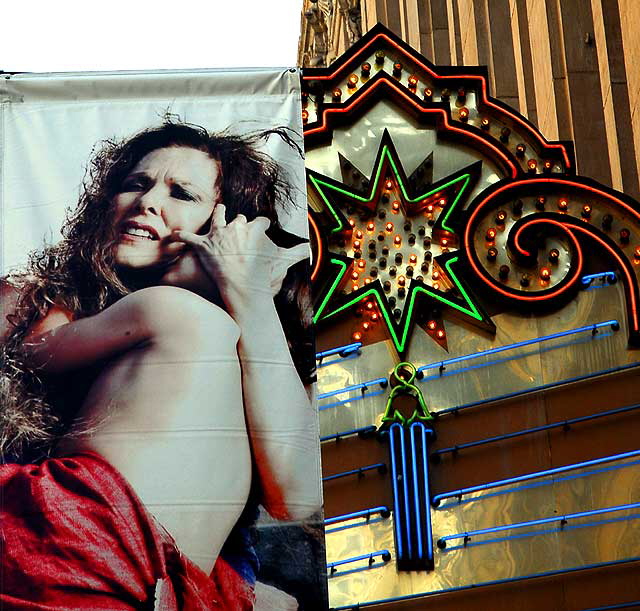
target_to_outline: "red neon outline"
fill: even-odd
[[[633,278],[630,276],[629,271],[625,265],[623,260],[619,256],[609,245],[596,235],[589,233],[585,227],[575,226],[571,226],[574,228],[585,233],[590,237],[597,241],[609,251],[618,262],[622,271],[626,274],[629,289],[628,291],[631,302],[631,308],[633,319],[633,331],[639,331],[638,315],[633,287]]]
[[[512,178],[516,178],[519,173],[519,166],[517,166],[507,157],[505,153],[490,142],[470,132],[453,126],[449,124],[447,113],[444,109],[438,108],[424,108],[413,100],[386,77],[382,77],[363,95],[357,96],[348,106],[341,108],[328,108],[323,111],[322,116],[322,125],[304,132],[304,137],[325,131],[328,127],[326,116],[330,113],[346,113],[351,111],[353,107],[359,104],[363,101],[379,86],[384,83],[394,89],[403,97],[422,113],[441,113],[443,117],[443,121],[445,128],[449,131],[457,132],[466,137],[470,137],[476,140],[481,144],[490,148],[511,168],[512,174]]]
[[[568,281],[566,285],[550,293],[546,293],[543,295],[533,295],[531,296],[519,295],[506,291],[487,279],[484,272],[477,267],[470,255],[469,260],[477,275],[494,290],[508,297],[519,301],[530,302],[542,301],[556,297],[560,295],[570,288],[576,281],[579,277],[583,262],[582,253],[577,239],[565,225],[551,219],[537,218],[539,219],[533,219],[527,224],[546,223],[555,224],[564,230],[571,238],[577,251],[578,261],[573,277]],[[516,235],[516,242],[520,231],[525,227],[521,227]],[[524,254],[529,255],[526,251],[519,249]]]
[[[318,246],[318,251],[314,267],[312,271],[310,276],[311,282],[315,282],[315,281],[320,270],[321,264],[323,257],[323,252],[321,236],[319,229],[311,213],[308,213],[308,220],[316,238],[316,242]]]
[[[488,202],[505,191],[519,186],[540,183],[562,184],[593,192],[615,202],[640,220],[640,213],[614,196],[599,189],[564,179],[540,178],[520,181],[502,186],[483,200],[474,211],[468,221],[464,232],[463,243],[469,255],[468,260],[477,276],[491,288],[510,298],[522,301],[539,301],[553,297],[568,289],[576,279],[572,279],[557,293],[547,293],[543,296],[533,297],[518,296],[503,290],[487,279],[484,271],[477,266],[472,255],[472,249],[470,243],[470,232],[476,217]],[[529,222],[546,222],[561,226],[577,244],[576,237],[572,234],[571,229],[578,229],[601,244],[618,262],[627,279],[631,306],[630,308],[634,331],[639,331],[639,322],[635,295],[633,289],[634,285],[633,280],[624,262],[610,246],[586,227],[570,224],[565,225],[551,219],[540,218]],[[578,244],[577,249],[579,260],[576,274],[578,274],[582,263],[582,255]],[[523,228],[521,228],[516,235],[516,246],[518,235]],[[522,250],[523,254],[529,254]]]
[[[426,65],[414,56],[408,53],[394,41],[385,34],[380,33],[360,49],[359,53],[365,50],[380,38],[383,38],[390,44],[404,55],[409,57],[415,63],[430,74],[433,79],[459,79],[480,80],[482,91],[482,102],[488,106],[493,108],[499,112],[502,112],[521,125],[527,131],[532,134],[537,138],[544,148],[560,148],[567,169],[572,167],[565,146],[560,144],[551,144],[531,126],[515,115],[508,110],[489,101],[487,91],[487,84],[484,77],[477,75],[439,75]],[[339,72],[345,68],[344,64],[334,71],[331,75],[323,76],[303,76],[303,81],[326,80],[333,79]],[[331,109],[326,109],[323,114],[329,111]]]

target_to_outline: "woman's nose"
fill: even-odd
[[[139,198],[137,203],[138,207],[141,212],[146,213],[157,215],[160,213],[160,200],[156,193],[154,193],[152,189],[142,194]]]

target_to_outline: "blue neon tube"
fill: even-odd
[[[391,556],[390,552],[385,549],[370,553],[330,563],[327,564],[327,568],[330,569],[334,567],[359,561],[364,560],[370,560],[373,558],[380,556],[386,562],[390,560]]]
[[[384,516],[386,514],[390,514],[390,509],[386,506],[377,506],[371,508],[337,516],[325,519],[323,524],[329,525],[361,517],[369,518],[372,515],[379,513]]]
[[[356,351],[362,347],[362,342],[356,342],[317,353],[316,356],[316,360],[335,354],[344,354],[345,356],[351,353]]]
[[[414,498],[415,518],[417,534],[418,548],[418,557],[423,558],[422,531],[421,527],[418,479],[417,456],[415,437],[415,431],[414,427],[421,426],[417,423],[411,424],[410,436],[412,455],[412,478]],[[423,445],[425,440],[423,435]],[[430,511],[429,506],[426,511]],[[409,514],[406,519],[410,519]],[[428,489],[427,491],[427,499],[428,497]]]
[[[319,400],[347,392],[371,386],[385,382],[387,382],[387,378],[381,377],[361,383],[353,385],[337,390],[324,393],[318,395],[317,398]]]
[[[594,279],[601,278],[606,278],[612,280],[614,283],[617,279],[614,271],[607,271],[609,272],[604,272],[586,275],[581,278],[582,285],[589,285]]]
[[[349,436],[362,433],[374,433],[377,431],[377,427],[374,425],[370,425],[368,426],[335,433],[331,435],[320,437],[320,441],[323,442],[331,440],[337,440]]]
[[[623,603],[616,604],[580,610],[583,611],[612,611],[622,609],[626,609],[637,606],[640,606],[640,599],[635,601],[631,601]]]
[[[506,400],[527,395],[554,388],[558,388],[564,385],[587,380],[607,374],[615,373],[634,368],[640,365],[640,361],[636,361],[631,363],[598,371],[583,375],[565,379],[560,381],[543,384],[517,391],[484,399],[477,401],[441,410],[435,413],[439,416],[477,407],[490,403]]]
[[[582,327],[527,340],[474,353],[448,359],[425,365],[418,368],[418,372],[424,371],[430,369],[440,368],[447,365],[472,359],[513,349],[547,341],[579,333],[588,331],[592,332],[603,327],[611,326],[619,328],[619,322],[614,319],[605,321]]]
[[[351,470],[328,476],[322,478],[323,482],[332,480],[344,477],[351,475],[359,475],[365,472],[370,470],[377,469],[381,471],[386,468],[386,463],[377,463]]]
[[[504,525],[471,531],[445,536],[438,539],[438,546],[444,548],[447,541],[459,539],[466,539],[469,537],[511,530],[557,522],[565,522],[572,519],[587,517],[632,509],[640,508],[640,502],[605,508],[580,512],[521,522],[508,525]]]
[[[449,498],[461,497],[465,494],[489,489],[529,480],[541,477],[549,476],[568,471],[581,468],[624,459],[640,455],[640,449],[634,451],[612,455],[546,470],[531,473],[523,475],[456,490],[434,496],[432,500],[433,505],[437,507],[442,500]]]
[[[427,536],[427,552],[429,561],[433,561],[433,539],[432,530],[431,509],[429,503],[430,494],[429,477],[429,471],[427,437],[427,432],[433,433],[433,431],[425,428],[421,423],[415,423],[411,426],[412,430],[415,427],[421,431],[422,439],[422,454],[424,473],[425,507],[425,512]]]
[[[464,443],[434,451],[432,456],[455,452],[464,449],[474,447],[512,438],[556,428],[569,426],[573,424],[584,422],[611,415],[618,414],[640,409],[640,403],[585,416],[522,430],[498,436],[491,437],[476,441]]]
[[[396,454],[395,449],[394,435],[390,432],[389,437],[392,473],[393,496],[394,502],[394,528],[396,536],[396,551],[398,557],[403,557],[403,553],[402,538],[400,534],[400,527],[399,520],[400,512],[398,498],[399,500],[398,485],[398,481],[397,462],[395,458]],[[394,426],[401,426],[395,423],[390,428]]]
[[[409,558],[411,558],[413,554],[411,532],[411,517],[409,504],[408,485],[408,479],[406,453],[404,433],[404,429],[400,424],[394,423],[391,428],[397,427],[399,434],[402,465],[402,477],[404,497],[404,506],[405,512],[404,516],[405,520],[405,527],[407,540],[408,554]],[[394,521],[399,519],[399,515],[394,515]]]
[[[368,601],[351,603],[347,605],[331,608],[335,611],[354,611],[355,609],[369,607],[386,603],[409,601],[421,598],[434,596],[461,591],[478,589],[478,587],[513,583],[537,578],[568,574],[591,569],[618,566],[640,561],[640,556],[636,556],[627,559],[597,563],[565,569],[559,569],[548,571],[484,582],[474,583],[467,585],[415,593],[411,594]],[[583,611],[608,611],[608,607],[594,609],[588,609]],[[616,609],[615,606],[610,609]]]

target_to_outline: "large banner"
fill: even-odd
[[[0,440],[0,505],[3,532],[1,609],[98,610],[318,609],[326,607],[326,576],[322,528],[318,428],[312,390],[315,362],[308,283],[309,257],[298,71],[268,70],[6,76],[1,85],[0,184],[2,345]]]

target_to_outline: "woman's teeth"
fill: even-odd
[[[124,233],[130,235],[146,238],[151,240],[155,239],[153,235],[150,231],[140,228],[130,228],[125,229]]]

